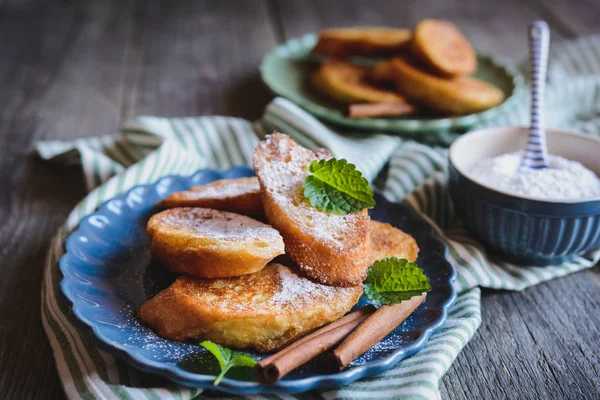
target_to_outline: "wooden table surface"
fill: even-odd
[[[115,132],[120,123],[134,115],[186,116],[217,114],[256,118],[272,96],[261,84],[257,71],[262,56],[278,42],[326,27],[360,24],[410,26],[424,17],[442,17],[455,21],[480,50],[507,57],[526,53],[526,27],[531,20],[542,17],[550,24],[554,41],[600,32],[600,3],[595,0],[577,1],[562,0],[496,1],[457,0],[383,1],[374,0],[330,1],[174,1],[116,0],[74,1],[0,0],[0,244],[0,321],[0,399],[64,398],[49,345],[40,322],[40,289],[43,260],[49,240],[74,205],[86,194],[81,175],[76,167],[60,167],[43,163],[29,154],[36,141],[47,139],[71,139]],[[455,399],[540,398],[600,398],[600,272],[598,267],[516,293],[488,291],[483,296],[483,324],[440,383],[443,397]]]

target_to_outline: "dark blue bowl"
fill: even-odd
[[[516,264],[542,266],[559,264],[575,256],[600,246],[600,198],[583,201],[549,201],[517,196],[474,181],[468,175],[468,170],[479,160],[526,148],[527,128],[503,127],[481,130],[465,135],[451,146],[449,156],[450,192],[457,215],[472,234],[490,249],[505,259]],[[549,153],[580,162],[596,173],[600,174],[600,139],[567,131],[547,130]]]

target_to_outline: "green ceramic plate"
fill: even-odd
[[[395,132],[460,131],[468,128],[480,122],[497,116],[515,107],[517,89],[523,85],[522,77],[509,67],[488,56],[478,55],[478,70],[474,76],[497,86],[505,93],[506,100],[494,108],[481,112],[462,116],[448,117],[431,116],[425,117],[350,119],[344,115],[343,108],[320,97],[311,91],[307,83],[308,75],[319,62],[319,58],[309,54],[316,41],[316,34],[310,34],[298,39],[293,39],[269,52],[262,61],[260,69],[262,79],[272,91],[292,101],[316,116],[329,122],[353,128]]]

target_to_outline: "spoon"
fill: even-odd
[[[545,21],[538,20],[533,22],[529,27],[530,76],[531,86],[531,119],[529,131],[529,136],[526,149],[520,165],[520,169],[541,169],[549,167],[546,139],[546,135],[544,127],[544,93],[546,80],[550,34],[548,26]]]

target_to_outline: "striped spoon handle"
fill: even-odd
[[[540,169],[548,167],[548,158],[546,140],[546,136],[544,126],[544,94],[547,71],[548,57],[550,34],[548,26],[545,21],[538,20],[533,22],[529,28],[530,73],[531,89],[531,121],[529,131],[529,136],[526,150],[521,163],[521,169],[525,168]]]

